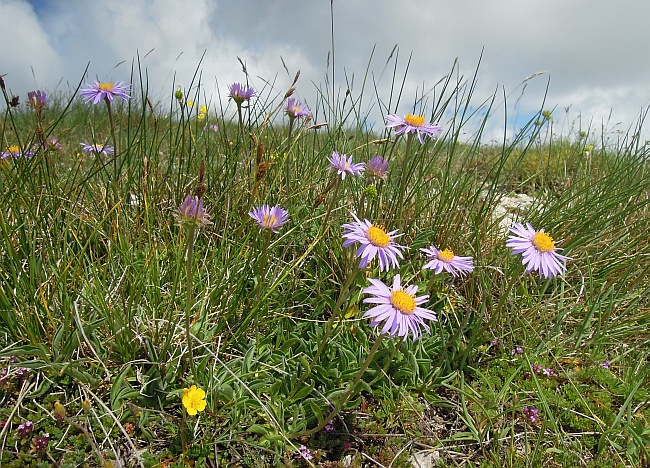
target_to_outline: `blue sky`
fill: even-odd
[[[645,47],[650,41],[646,20],[650,15],[650,2],[589,0],[490,0],[421,1],[357,0],[345,2],[334,0],[335,84],[345,86],[345,76],[354,76],[357,93],[366,67],[377,80],[393,48],[398,45],[400,80],[411,54],[400,113],[410,112],[415,96],[431,89],[450,70],[457,58],[459,73],[470,78],[482,56],[474,98],[475,106],[492,95],[508,95],[509,119],[515,116],[515,101],[519,116],[528,117],[542,106],[553,111],[556,130],[598,129],[605,124],[609,132],[625,131],[650,102],[650,61]],[[301,72],[297,95],[308,103],[316,100],[318,86],[324,86],[331,41],[329,0],[195,0],[187,3],[174,0],[113,0],[107,3],[83,0],[1,0],[0,15],[11,24],[10,40],[0,41],[0,72],[14,94],[24,95],[31,89],[68,92],[81,80],[129,80],[133,60],[139,54],[148,73],[151,94],[162,102],[168,99],[175,81],[187,87],[198,66],[206,95],[214,99],[231,82],[244,80],[238,57],[245,61],[256,88],[264,85],[264,80],[273,80],[278,93],[283,91],[298,68]],[[378,91],[387,101],[393,62],[378,83]],[[491,121],[490,133],[497,140],[503,133],[503,113]],[[526,78],[541,73],[522,84]]]

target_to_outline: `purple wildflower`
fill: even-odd
[[[518,355],[524,354],[523,353],[523,348],[519,346],[518,346],[513,349],[512,349],[510,354],[513,355],[517,354]]]
[[[268,205],[263,205],[260,207],[255,207],[252,211],[248,213],[260,226],[267,229],[271,229],[273,233],[278,233],[278,229],[288,221],[288,211],[283,209],[278,205],[271,207]]]
[[[300,445],[299,450],[298,456],[306,460],[310,460],[313,459],[313,456],[310,449],[309,449],[304,445]]]
[[[88,154],[93,153],[97,155],[102,154],[106,156],[110,155],[114,153],[114,148],[111,146],[100,144],[90,144],[84,142],[80,143],[83,147],[83,151]]]
[[[346,247],[358,243],[360,244],[355,255],[360,258],[359,268],[365,268],[376,255],[379,259],[380,271],[388,270],[391,266],[399,267],[397,257],[403,258],[401,251],[406,248],[396,243],[392,240],[402,234],[396,235],[397,230],[388,232],[383,227],[372,224],[366,218],[361,222],[354,213],[352,215],[356,221],[342,226],[344,230],[342,236],[345,240],[342,247]]]
[[[382,179],[386,178],[388,163],[389,162],[380,156],[374,156],[367,162],[366,167],[366,174],[373,178]]]
[[[534,423],[538,421],[539,417],[537,408],[534,406],[526,406],[522,408],[522,411],[527,418],[532,422]]]
[[[336,169],[342,180],[345,179],[346,174],[353,176],[359,176],[365,167],[364,163],[352,163],[352,157],[345,154],[340,154],[336,151],[333,151],[332,156],[327,160],[332,164],[327,169]]]
[[[210,220],[210,216],[207,212],[204,207],[202,198],[188,195],[180,206],[174,210],[173,215],[176,220],[176,224],[188,227],[203,227],[213,223]]]
[[[413,336],[413,342],[421,335],[420,326],[429,332],[430,330],[425,320],[437,321],[436,313],[420,306],[428,301],[429,295],[416,297],[418,286],[412,285],[404,288],[401,284],[400,274],[394,276],[392,288],[377,279],[369,279],[372,285],[364,289],[362,293],[374,296],[363,299],[363,303],[379,304],[364,313],[364,318],[372,318],[371,326],[375,327],[384,322],[381,333],[388,333],[391,338],[397,335],[406,340],[410,331]]]
[[[289,116],[291,120],[295,119],[297,117],[306,117],[311,115],[309,108],[304,104],[297,100],[293,98],[289,98],[287,101],[287,105],[285,109],[285,113]]]
[[[443,270],[452,274],[453,277],[462,276],[468,272],[470,272],[474,269],[472,257],[462,257],[454,255],[453,251],[447,249],[443,250],[439,250],[433,245],[428,249],[419,249],[423,252],[428,255],[429,262],[424,265],[422,269],[429,269],[434,270],[435,275],[441,273]]]
[[[229,86],[229,97],[233,99],[237,105],[237,106],[241,106],[242,103],[246,101],[250,101],[250,99],[256,95],[256,94],[253,88],[243,84],[238,83],[234,83]]]
[[[40,436],[33,439],[32,442],[34,449],[38,451],[41,451],[45,449],[49,443],[50,439],[50,437],[49,433],[45,433]]]
[[[86,103],[91,102],[96,105],[103,100],[111,102],[117,97],[127,101],[130,97],[130,89],[131,85],[127,85],[122,81],[115,83],[101,83],[96,80],[95,79],[93,85],[80,90],[80,94]]]
[[[434,139],[442,130],[442,127],[436,124],[425,123],[425,118],[422,116],[417,116],[412,114],[408,114],[403,118],[395,114],[389,114],[386,118],[387,123],[386,126],[394,129],[396,135],[415,133],[418,137],[421,144],[424,144],[423,136],[426,135]]]
[[[40,111],[46,107],[49,101],[48,101],[46,93],[43,91],[38,90],[36,91],[32,91],[28,92],[28,98],[27,105],[38,111]]]
[[[526,273],[530,273],[533,270],[537,270],[541,276],[548,278],[561,274],[566,268],[563,262],[571,258],[557,254],[557,250],[563,250],[556,247],[554,239],[543,230],[536,231],[529,222],[525,228],[521,223],[517,223],[509,229],[513,234],[508,239],[506,245],[513,248],[512,255],[522,254],[523,258],[523,265],[527,265]]]
[[[25,437],[29,435],[35,428],[35,426],[33,422],[29,421],[26,421],[18,425],[17,431],[17,435],[20,437]]]

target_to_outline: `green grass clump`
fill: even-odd
[[[469,113],[474,80],[452,80],[452,72],[428,95],[409,104],[367,89],[349,89],[341,101],[324,87],[310,104],[312,116],[288,121],[284,109],[288,97],[307,92],[296,77],[291,90],[279,90],[266,81],[256,87],[257,97],[240,107],[207,101],[200,82],[173,91],[169,102],[152,103],[142,76],[134,73],[130,100],[92,106],[74,96],[54,96],[41,112],[26,106],[12,107],[8,95],[0,127],[0,148],[16,147],[30,157],[5,157],[0,162],[0,341],[2,347],[0,460],[8,466],[73,466],[85,464],[144,466],[222,465],[363,466],[371,460],[384,466],[409,466],[412,454],[427,450],[448,466],[470,463],[480,466],[638,466],[647,462],[650,433],[648,398],[649,248],[649,199],[647,153],[636,132],[617,145],[599,145],[582,135],[553,135],[548,114],[540,111],[513,139],[498,146],[483,143],[482,132],[493,114],[488,103]],[[381,338],[362,316],[371,306],[363,302],[370,277],[389,283],[396,273],[431,297],[424,305],[440,318],[418,341]],[[505,247],[508,224],[526,221],[552,235],[569,259],[565,274],[547,279],[524,273],[520,258]],[[403,235],[396,240],[407,248],[398,269],[380,272],[376,260],[360,271],[354,247],[342,247],[341,225],[352,221],[350,212]],[[443,133],[421,145],[414,137],[399,137],[380,126],[368,129],[368,108],[387,114],[403,108],[442,124]],[[474,259],[475,270],[462,278],[421,269],[425,260],[419,249],[434,245]],[[348,175],[343,180],[327,167],[332,151],[352,155],[356,163],[379,155],[389,160],[386,178]],[[290,220],[275,233],[258,226],[247,213],[263,204],[287,209]],[[185,197],[200,196],[212,223],[198,226],[177,212]],[[190,416],[181,400],[192,384],[206,392],[206,408]],[[531,206],[494,216],[504,197],[523,193],[533,198]],[[114,146],[115,154],[84,154],[81,143]],[[458,136],[473,124],[478,129],[467,142]],[[311,461],[299,456],[301,444],[313,454]],[[28,420],[35,425],[30,433],[17,429]],[[34,440],[49,434],[45,448]],[[533,406],[538,417],[526,416]]]

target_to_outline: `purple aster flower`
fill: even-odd
[[[229,97],[233,99],[238,106],[241,106],[242,103],[249,100],[256,95],[254,89],[243,84],[238,83],[234,83],[229,86]]]
[[[337,151],[333,151],[332,156],[327,160],[332,164],[326,169],[336,169],[342,180],[345,179],[345,175],[348,174],[352,176],[357,176],[362,173],[366,165],[363,163],[352,163],[352,157],[345,154],[340,155]]]
[[[127,85],[122,81],[115,83],[101,83],[96,80],[95,79],[93,85],[80,90],[80,94],[86,103],[91,102],[96,105],[103,100],[110,102],[112,102],[116,96],[126,101],[130,98],[130,89],[131,85]]]
[[[380,333],[388,333],[391,338],[396,335],[402,337],[405,341],[410,331],[415,342],[420,335],[420,326],[429,332],[430,330],[425,320],[438,321],[434,312],[418,306],[428,301],[429,295],[416,297],[418,286],[402,287],[399,273],[394,277],[392,288],[377,279],[368,279],[373,285],[364,289],[362,293],[371,295],[375,297],[364,298],[363,303],[379,304],[364,313],[364,318],[372,317],[373,321],[369,324],[374,327],[378,326],[381,322],[385,322]]]
[[[355,214],[352,214],[356,222],[342,225],[344,231],[342,235],[345,240],[342,247],[346,247],[358,243],[360,244],[355,256],[361,258],[358,268],[365,268],[376,255],[379,259],[380,271],[388,270],[390,266],[399,267],[397,257],[403,258],[401,251],[407,248],[394,242],[393,239],[401,235],[395,235],[397,231],[386,232],[384,228],[379,226],[374,225],[366,219],[360,221]]]
[[[39,111],[46,107],[47,107],[48,101],[47,96],[45,92],[40,90],[32,91],[28,92],[28,100],[27,105]]]
[[[110,146],[101,144],[88,144],[83,142],[79,144],[83,145],[83,151],[88,154],[93,153],[97,155],[102,154],[106,156],[114,153],[114,148]]]
[[[309,108],[304,104],[298,101],[293,98],[289,98],[287,101],[287,105],[285,109],[285,113],[289,116],[291,120],[297,117],[306,117],[311,115]]]
[[[206,211],[203,205],[203,200],[197,196],[193,196],[187,195],[183,202],[173,213],[174,216],[178,225],[189,227],[203,227],[213,223],[210,220],[210,216]]]
[[[428,249],[419,249],[428,255],[429,262],[424,265],[422,269],[433,269],[435,274],[440,274],[443,270],[451,273],[453,277],[462,276],[468,272],[470,272],[474,269],[472,257],[465,257],[455,256],[453,252],[449,249],[439,250],[434,246],[432,246]]]
[[[527,406],[522,408],[522,411],[527,418],[533,423],[538,421],[539,417],[537,408],[534,406]]]
[[[388,161],[380,156],[375,156],[369,160],[366,165],[366,174],[374,178],[381,179],[385,179],[388,165]]]
[[[20,147],[16,145],[12,145],[7,148],[6,151],[0,154],[0,159],[13,158],[18,159],[22,157],[26,159],[33,157],[33,152],[29,150],[23,151]]]
[[[255,207],[252,211],[248,213],[262,228],[271,229],[273,232],[278,233],[278,229],[288,221],[288,211],[283,209],[278,205],[271,207],[268,205],[263,205],[260,207]]]
[[[386,118],[387,123],[386,127],[395,129],[396,136],[405,133],[416,133],[421,144],[424,144],[423,136],[426,135],[434,139],[443,129],[437,124],[425,123],[425,118],[422,116],[417,116],[412,114],[408,114],[403,118],[395,114],[389,114]]]
[[[541,276],[548,278],[561,274],[566,268],[562,262],[571,258],[563,256],[556,252],[563,249],[556,248],[553,238],[542,230],[536,231],[528,222],[526,227],[517,222],[510,230],[513,234],[508,239],[506,245],[513,248],[512,255],[523,254],[523,265],[527,265],[526,274],[536,269]]]
[[[27,436],[34,430],[35,426],[33,422],[29,421],[25,421],[25,422],[18,425],[17,431],[17,435],[20,437],[25,437]]]

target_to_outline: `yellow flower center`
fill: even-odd
[[[439,251],[438,255],[438,259],[444,262],[448,263],[452,261],[455,256],[453,252],[449,249],[446,249],[442,251]]]
[[[262,224],[267,227],[269,228],[274,227],[277,223],[277,219],[274,215],[270,214],[266,214],[263,219]]]
[[[16,154],[20,152],[20,150],[19,146],[15,145],[14,145],[7,147],[8,152],[12,154]]]
[[[555,249],[555,243],[552,237],[546,233],[541,231],[536,233],[533,237],[532,242],[536,249],[542,253],[554,251]]]
[[[404,120],[408,124],[414,127],[420,127],[424,124],[425,120],[426,119],[422,116],[418,116],[411,114],[407,114]]]
[[[114,87],[113,83],[99,83],[98,87],[101,91],[108,92],[112,92],[114,89]]]
[[[301,112],[301,108],[295,105],[293,105],[291,109],[293,113],[294,114],[296,115],[300,113]]]
[[[415,298],[413,295],[407,293],[402,289],[391,292],[391,303],[399,312],[403,314],[408,315],[413,313],[416,307],[416,303]]]
[[[391,240],[390,236],[380,227],[372,225],[367,231],[366,234],[367,239],[375,246],[385,248],[390,244]]]

